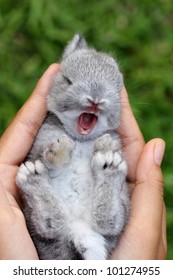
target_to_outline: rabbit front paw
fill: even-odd
[[[61,166],[70,162],[72,154],[74,147],[74,143],[69,137],[65,135],[61,135],[57,141],[52,142],[46,149],[43,154],[44,160],[45,158],[46,163],[50,164],[56,167],[57,167]]]

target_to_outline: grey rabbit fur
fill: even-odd
[[[121,111],[120,92],[123,86],[123,77],[115,60],[110,56],[88,47],[84,38],[77,34],[67,46],[64,52],[59,72],[57,73],[47,100],[48,113],[39,131],[25,162],[21,164],[16,178],[16,182],[24,201],[24,211],[28,229],[35,245],[40,259],[71,259],[100,260],[107,259],[118,243],[121,235],[128,220],[130,206],[128,186],[126,182],[127,166],[123,156],[120,138],[117,131],[120,121]]]

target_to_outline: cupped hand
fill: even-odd
[[[133,115],[125,88],[124,87],[121,93],[122,106],[123,110],[121,123],[119,131],[123,146],[124,151],[128,166],[128,176],[127,178],[129,183],[131,194],[131,212],[129,221],[118,246],[114,251],[111,257],[113,259],[156,259],[165,259],[167,250],[166,231],[166,212],[163,197],[164,186],[162,173],[160,167],[164,153],[165,143],[162,139],[153,139],[146,144],[145,143],[141,132]]]
[[[19,207],[20,203],[20,198],[16,188],[15,179],[19,164],[24,160],[32,145],[38,130],[42,123],[47,112],[46,105],[46,97],[50,89],[54,75],[59,71],[59,64],[52,64],[43,75],[37,84],[32,94],[28,100],[20,110],[10,125],[0,139],[0,259],[38,259],[37,253],[31,238],[28,232],[23,214]]]

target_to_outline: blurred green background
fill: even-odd
[[[94,0],[75,0],[71,1],[65,0],[61,1],[57,0],[0,0],[0,134],[4,131],[15,114],[32,91],[37,81],[49,64],[57,61],[61,54],[64,46],[75,33],[79,32],[83,34],[91,45],[98,49],[112,54],[117,57],[124,76],[133,110],[146,140],[156,137],[162,137],[167,143],[166,154],[162,165],[165,179],[165,198],[167,209],[168,259],[173,259],[173,139],[173,0],[120,0],[102,0],[98,1]]]

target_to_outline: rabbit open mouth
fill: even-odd
[[[86,135],[90,134],[93,129],[94,128],[97,121],[97,116],[95,114],[91,113],[90,113],[85,112],[81,114],[78,119],[77,124],[77,129],[78,133],[82,135]]]

